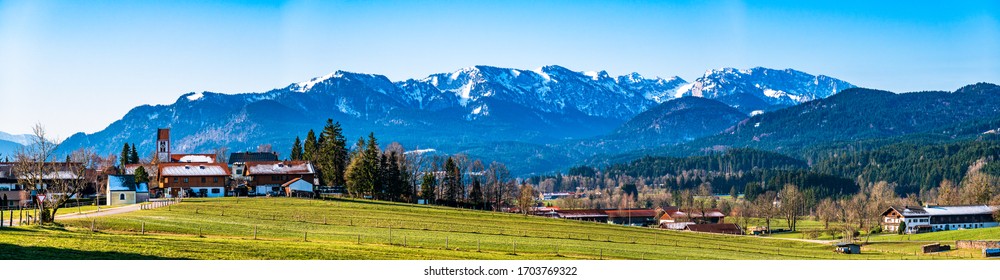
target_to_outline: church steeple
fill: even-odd
[[[159,128],[157,134],[156,149],[157,159],[161,162],[170,162],[170,158],[171,154],[170,149],[170,139],[169,135],[170,129],[168,128]]]

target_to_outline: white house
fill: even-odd
[[[898,233],[900,226],[904,226],[904,233],[919,233],[936,231],[996,227],[998,223],[992,214],[999,208],[997,206],[977,205],[970,205],[966,206],[931,206],[923,207],[915,206],[891,207],[883,212],[882,227],[883,231]]]

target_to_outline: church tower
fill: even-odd
[[[156,152],[157,158],[159,162],[170,162],[170,145],[169,128],[162,128],[158,129],[156,145]]]

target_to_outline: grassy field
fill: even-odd
[[[0,259],[381,259],[873,259],[912,259],[949,258],[945,256],[910,255],[905,251],[881,251],[867,250],[858,255],[835,254],[830,245],[768,238],[690,233],[478,211],[363,200],[340,200],[328,201],[282,198],[223,198],[219,199],[189,199],[177,205],[88,220],[64,220],[59,227],[28,227],[0,230]],[[956,255],[951,258],[969,258]]]
[[[873,235],[871,240],[876,241],[944,241],[967,240],[1000,240],[1000,227],[991,227],[993,228],[970,229],[943,231],[915,234],[900,235],[896,234],[889,234]]]

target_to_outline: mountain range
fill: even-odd
[[[847,151],[869,150],[904,141],[914,143],[932,144],[960,140],[995,139],[1000,127],[1000,86],[986,82],[961,87],[953,92],[937,91],[898,93],[872,89],[858,88],[846,89],[835,95],[775,111],[756,115],[740,121],[720,133],[675,145],[636,150],[610,158],[592,158],[590,163],[595,164],[628,160],[650,155],[683,156],[694,155],[723,148],[748,148],[778,152],[813,161]]]
[[[524,166],[511,166],[513,172],[523,174],[557,169],[582,157],[597,154],[587,147],[600,146],[600,153],[677,143],[720,132],[743,118],[830,96],[854,85],[824,76],[815,76],[790,69],[782,70],[759,68],[740,70],[728,68],[708,71],[690,83],[678,77],[645,77],[637,73],[611,77],[606,71],[581,72],[554,65],[531,70],[478,66],[402,81],[392,81],[381,75],[341,71],[260,93],[229,94],[201,92],[183,94],[171,105],[140,105],[102,130],[91,134],[77,133],[64,141],[60,148],[65,152],[87,146],[102,154],[116,153],[123,143],[135,143],[140,151],[152,151],[156,128],[172,128],[174,152],[207,153],[224,146],[231,151],[254,150],[259,144],[272,144],[279,153],[286,155],[295,137],[304,136],[309,129],[319,129],[327,118],[340,122],[348,138],[356,139],[373,131],[380,140],[399,142],[409,149],[433,149],[445,153],[468,153],[474,157],[505,162],[525,162]]]

